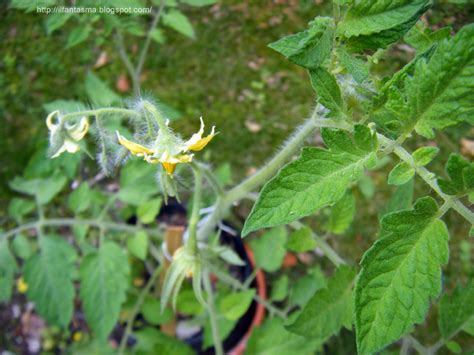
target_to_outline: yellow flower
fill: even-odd
[[[77,331],[73,333],[72,338],[74,342],[80,342],[82,338],[82,333],[79,331]]]
[[[19,293],[23,294],[27,292],[28,288],[28,284],[24,281],[23,277],[20,277],[17,281],[17,289]]]
[[[168,174],[172,176],[177,164],[184,163],[190,163],[193,158],[193,154],[187,154],[191,151],[201,151],[212,139],[216,134],[213,126],[210,134],[203,138],[204,128],[204,123],[201,116],[201,126],[199,131],[192,136],[189,140],[184,143],[168,129],[166,132],[160,131],[153,147],[147,147],[129,140],[122,136],[117,131],[118,142],[130,151],[131,154],[141,157],[150,164],[161,164]]]
[[[79,141],[82,140],[88,131],[89,127],[89,123],[87,117],[82,117],[79,122],[72,123],[64,122],[59,115],[59,111],[54,111],[47,116],[46,123],[50,133],[50,138],[52,142],[60,138],[62,144],[55,152],[52,158],[56,158],[64,152],[75,153],[80,150]],[[56,123],[52,121],[57,115],[57,119]]]

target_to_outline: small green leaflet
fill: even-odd
[[[98,250],[90,253],[83,260],[80,267],[80,279],[81,283],[80,294],[87,322],[96,335],[99,340],[105,342],[111,331],[118,319],[121,305],[125,301],[126,291],[128,284],[129,267],[127,258],[118,245],[112,242],[105,242]]]
[[[338,35],[344,39],[349,48],[355,51],[359,51],[365,49],[372,49],[383,48],[401,38],[416,22],[419,18],[427,9],[429,5],[429,0],[401,0],[397,1],[387,0],[367,0],[363,1],[354,2],[347,12],[342,21],[338,24],[337,31]]]
[[[171,10],[163,15],[163,24],[188,37],[194,40],[195,36],[193,27],[188,18],[184,14],[179,11],[175,10]]]
[[[284,327],[284,320],[278,317],[274,317],[266,320],[264,324],[254,329],[247,345],[247,354],[252,355],[262,354],[267,355],[280,355],[284,354],[299,355],[305,355],[314,354],[321,344],[317,339],[310,339],[288,332]]]
[[[370,129],[361,125],[356,125],[353,137],[344,131],[336,129],[322,129],[323,140],[329,149],[325,149],[309,147],[303,148],[301,156],[281,169],[279,173],[264,186],[255,205],[245,223],[242,235],[245,236],[251,232],[260,229],[285,224],[309,215],[323,207],[333,205],[343,196],[350,184],[358,180],[363,173],[365,167],[373,166],[376,161],[375,153],[377,146],[377,139]]]
[[[325,69],[320,67],[318,68],[309,70],[310,77],[312,86],[316,92],[318,97],[318,102],[330,111],[328,116],[331,117],[343,118],[345,115],[345,108],[340,89],[335,77]]]
[[[9,216],[14,218],[17,222],[20,222],[24,216],[33,211],[36,207],[34,202],[33,201],[21,198],[12,198],[8,206],[8,214]]]
[[[452,295],[445,294],[441,300],[439,306],[439,328],[444,339],[448,340],[450,339],[465,327],[471,324],[474,320],[474,310],[473,306],[474,302],[474,281],[471,279],[465,287],[458,286],[455,290]]]
[[[35,196],[39,204],[47,204],[65,187],[67,180],[62,174],[57,174],[50,177],[41,179],[27,179],[19,177],[15,177],[12,181],[10,181],[9,185],[13,190],[24,193],[30,195]]]
[[[446,165],[446,172],[450,179],[449,181],[438,177],[438,184],[443,192],[449,195],[457,195],[471,193],[474,189],[474,163],[467,162],[463,157],[458,154],[451,154]]]
[[[417,52],[424,52],[434,44],[444,39],[450,38],[449,37],[452,29],[449,27],[444,27],[436,31],[432,32],[431,29],[427,28],[421,20],[416,25],[412,27],[410,31],[404,36],[404,41],[417,50]]]
[[[44,236],[39,239],[40,252],[26,261],[23,270],[25,280],[28,285],[27,298],[34,302],[37,310],[40,315],[47,320],[50,325],[56,325],[63,328],[67,327],[71,320],[73,312],[74,287],[73,280],[75,269],[76,252],[72,246],[66,241],[58,236]]]
[[[226,295],[220,298],[217,306],[219,313],[231,321],[235,321],[242,317],[245,313],[249,307],[253,300],[255,293],[255,289],[250,289],[245,291],[239,292],[234,292]]]
[[[388,177],[388,184],[393,185],[402,185],[409,181],[411,179],[412,179],[415,174],[415,169],[406,162],[402,161],[393,168]]]
[[[147,234],[143,231],[139,231],[133,236],[129,236],[127,240],[127,247],[129,252],[133,255],[141,260],[145,260],[147,255],[148,249],[149,239]]]
[[[357,280],[355,290],[355,317],[357,346],[360,354],[369,354],[377,352],[398,339],[411,329],[414,324],[422,322],[425,318],[431,299],[436,298],[441,290],[441,266],[447,263],[449,252],[448,245],[449,235],[445,224],[437,217],[438,207],[435,201],[429,197],[418,199],[413,209],[390,213],[382,218],[382,236],[365,254],[361,262],[362,267]]]
[[[422,147],[413,152],[412,156],[416,166],[424,166],[430,163],[436,156],[439,152],[439,148],[437,147]]]
[[[304,226],[291,234],[285,248],[294,252],[301,253],[309,251],[315,249],[317,245],[316,241],[313,239],[312,230],[308,227]]]
[[[352,315],[352,283],[355,276],[355,272],[349,268],[344,266],[339,268],[333,277],[329,279],[327,287],[316,292],[306,305],[303,310],[294,323],[285,327],[289,331],[324,343],[329,337],[337,333],[343,325],[350,322]]]
[[[68,200],[68,204],[69,208],[77,214],[86,210],[90,205],[92,201],[92,195],[91,190],[87,182],[82,182],[77,189],[74,190],[69,196]]]
[[[317,17],[309,23],[309,28],[303,32],[298,33],[284,37],[268,46],[286,57],[292,62],[306,68],[316,68],[323,65],[329,58],[331,53],[334,31],[334,25],[332,19],[325,17]]]
[[[114,92],[109,86],[96,75],[92,72],[89,72],[86,77],[85,82],[85,89],[90,101],[98,105],[104,106],[108,106],[116,103],[120,103],[121,99],[119,95]]]
[[[343,47],[337,49],[337,54],[338,58],[341,63],[353,77],[355,81],[359,84],[363,82],[368,78],[369,72],[369,68],[367,62],[354,56],[346,51]]]
[[[16,261],[14,257],[10,251],[8,242],[7,238],[3,238],[0,242],[0,302],[9,301],[11,297],[14,278],[14,274],[17,269],[17,265]]]
[[[400,123],[400,133],[409,133],[414,129],[419,134],[429,138],[434,138],[433,129],[442,129],[466,120],[472,124],[474,120],[472,113],[474,108],[474,23],[463,28],[451,39],[440,42],[434,53],[429,60],[418,60],[415,65],[415,69],[412,75],[406,78],[402,93],[396,90],[391,91],[386,106],[388,110]]]
[[[279,269],[283,261],[286,251],[285,246],[287,238],[287,230],[283,227],[278,227],[270,230],[261,236],[254,239],[250,242],[256,261],[257,266],[268,272],[273,272]]]
[[[356,208],[355,201],[354,197],[351,190],[348,190],[343,196],[331,209],[328,221],[324,228],[329,232],[336,234],[342,234],[348,229],[352,222],[354,218]]]

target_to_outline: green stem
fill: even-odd
[[[411,154],[398,144],[394,144],[394,141],[389,139],[381,134],[377,134],[378,140],[384,144],[391,147],[393,149],[393,153],[397,155],[400,159],[406,162],[411,166],[414,167],[416,173],[444,200],[449,207],[453,209],[473,225],[474,223],[474,213],[472,212],[465,206],[456,197],[447,195],[441,191],[435,178],[435,174],[429,171],[424,167],[417,166]]]
[[[127,70],[132,81],[133,90],[136,95],[140,95],[140,87],[139,78],[137,78],[135,69],[129,57],[125,48],[124,40],[121,32],[118,29],[115,34],[115,40],[116,46],[118,50],[119,55]]]
[[[215,352],[218,355],[223,355],[224,353],[222,342],[219,333],[219,328],[217,320],[217,315],[215,309],[213,293],[209,272],[205,272],[203,283],[208,296],[208,309],[210,320]]]
[[[106,108],[102,108],[93,110],[87,110],[74,112],[63,115],[63,119],[68,119],[76,117],[85,116],[87,117],[92,116],[96,116],[110,114],[120,114],[125,116],[134,117],[140,116],[140,114],[134,110],[117,108],[107,107]]]
[[[189,235],[188,244],[192,251],[194,255],[197,255],[198,250],[197,239],[197,226],[199,219],[199,215],[201,199],[202,181],[202,175],[200,167],[196,164],[192,163],[191,165],[194,175],[194,189],[192,210],[191,215],[189,221]]]
[[[124,334],[121,340],[118,352],[119,355],[123,355],[125,351],[127,340],[130,335],[132,331],[133,324],[137,315],[139,312],[144,301],[146,297],[149,293],[157,278],[160,274],[162,269],[161,265],[158,265],[155,269],[147,283],[140,293],[135,303],[127,322]]]
[[[346,264],[345,260],[341,258],[329,244],[319,236],[311,230],[312,237],[316,242],[319,248],[330,261],[337,267],[341,266]],[[294,221],[289,224],[292,228],[296,229],[300,229],[304,227],[303,223],[299,221]]]
[[[71,218],[51,218],[49,219],[39,220],[24,224],[16,228],[10,230],[0,235],[0,241],[4,238],[9,238],[23,231],[49,226],[57,227],[64,226],[87,225],[108,230],[122,231],[125,232],[134,233],[138,231],[143,231],[151,235],[152,234],[160,237],[162,236],[162,232],[156,229],[145,228],[143,227],[138,227],[122,223],[109,222],[101,221],[96,219],[90,220],[82,220]]]
[[[158,24],[165,4],[165,0],[161,0],[159,7],[153,18],[152,22],[148,30],[147,35],[136,66],[134,73],[137,82],[139,83],[140,78],[143,67],[151,42],[152,36],[151,38],[152,33]],[[138,84],[138,91],[140,90],[140,86]]]

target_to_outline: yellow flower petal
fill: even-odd
[[[210,134],[204,138],[202,138],[202,136],[204,132],[204,123],[201,116],[200,120],[201,122],[200,130],[191,137],[185,144],[185,150],[188,151],[190,150],[195,151],[199,151],[203,149],[212,139],[215,135],[215,125],[212,129]]]
[[[117,132],[116,132],[118,139],[119,143],[129,150],[133,155],[140,156],[152,155],[153,154],[152,150],[141,145],[131,141],[122,136]]]
[[[27,292],[28,288],[28,284],[24,281],[23,277],[20,277],[17,281],[17,289],[19,293],[23,294]]]
[[[169,175],[172,175],[175,169],[177,164],[170,163],[166,162],[163,162],[162,165],[165,170],[166,170]]]
[[[84,137],[88,131],[89,127],[89,123],[87,117],[82,117],[80,122],[79,122],[77,127],[69,131],[70,136],[76,141],[78,141],[84,138]]]
[[[53,118],[59,114],[59,110],[58,112],[57,110],[52,112],[47,116],[46,123],[47,126],[50,131],[54,131],[57,128],[58,124],[54,124],[53,122]]]

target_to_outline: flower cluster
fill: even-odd
[[[46,123],[50,133],[50,139],[52,150],[51,158],[55,158],[59,156],[64,152],[75,153],[81,149],[78,142],[84,138],[89,129],[89,123],[87,117],[82,117],[77,121],[73,122],[65,121],[60,115],[59,111],[54,111],[47,116]]]
[[[190,163],[194,155],[189,153],[192,151],[201,151],[212,139],[216,135],[215,131],[215,127],[212,127],[211,133],[203,138],[204,130],[204,123],[201,116],[200,120],[201,122],[200,130],[196,133],[188,140],[184,142],[168,128],[168,121],[164,128],[160,129],[153,146],[145,146],[129,140],[124,137],[117,132],[118,142],[129,150],[131,154],[142,157],[150,164],[161,164],[168,174],[172,175],[178,163]]]

